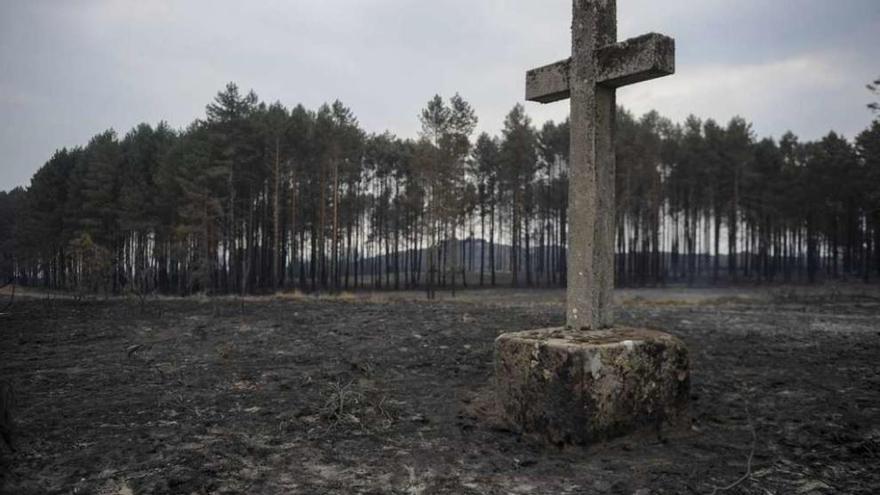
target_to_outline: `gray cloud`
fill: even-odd
[[[0,6],[0,190],[24,184],[56,148],[85,144],[92,135],[111,126],[122,134],[138,123],[165,120],[177,128],[204,114],[204,106],[228,80],[253,89],[265,100],[313,107],[337,97],[350,106],[368,131],[390,130],[402,136],[416,136],[418,111],[435,92],[447,96],[459,91],[479,111],[481,131],[497,132],[507,111],[522,99],[524,70],[568,55],[570,0],[455,0],[427,2],[413,0],[231,1],[110,0],[61,2],[6,0]],[[724,121],[737,114],[752,120],[759,135],[778,135],[789,129],[809,140],[834,129],[852,137],[870,122],[864,84],[880,74],[875,48],[880,27],[880,3],[875,0],[736,0],[619,0],[620,38],[656,31],[677,37],[677,75],[621,90],[618,102],[638,113],[654,109],[678,121],[691,113]],[[565,118],[567,104],[526,105],[535,121]]]

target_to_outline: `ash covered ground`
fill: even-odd
[[[129,494],[148,493],[456,493],[750,493],[880,493],[880,291],[857,285],[841,288],[805,288],[618,291],[620,323],[665,330],[682,338],[690,348],[692,364],[691,428],[625,438],[587,448],[540,446],[525,441],[493,420],[487,398],[492,374],[492,343],[498,333],[560,325],[564,320],[562,291],[477,290],[429,302],[420,294],[360,294],[318,298],[303,296],[237,299],[155,299],[141,308],[136,300],[76,301],[68,299],[20,298],[0,320],[0,378],[13,383],[17,395],[15,453],[0,448],[0,492],[14,494],[73,493]]]

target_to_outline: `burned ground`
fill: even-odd
[[[0,320],[0,377],[13,383],[17,395],[15,454],[0,447],[0,492],[7,493],[635,493],[709,493],[734,485],[724,493],[880,493],[880,300],[876,292],[775,290],[770,292],[687,291],[624,293],[619,318],[623,324],[663,329],[683,338],[690,348],[692,363],[691,428],[622,439],[589,448],[536,446],[499,427],[488,414],[485,400],[492,373],[492,341],[500,332],[560,325],[564,320],[561,291],[485,291],[428,303],[415,294],[390,297],[225,299],[153,300],[142,311],[136,302],[21,299]]]

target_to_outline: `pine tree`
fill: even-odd
[[[515,286],[519,284],[519,275],[523,268],[521,258],[525,258],[525,267],[527,275],[530,268],[530,242],[529,221],[533,206],[531,193],[537,162],[537,137],[530,118],[526,115],[523,106],[518,103],[506,116],[502,133],[503,137],[500,148],[500,158],[503,167],[500,179],[502,188],[510,198],[511,226],[511,283]],[[521,248],[523,237],[525,241],[525,249]]]

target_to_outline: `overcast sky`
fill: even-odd
[[[417,135],[419,110],[435,92],[447,97],[458,92],[477,109],[481,130],[497,133],[506,112],[524,97],[524,71],[569,56],[571,0],[209,0],[130,0],[87,1],[0,0],[0,190],[28,184],[32,174],[58,148],[86,144],[91,136],[112,126],[121,136],[138,123],[164,120],[179,128],[204,115],[204,107],[229,80],[254,91],[264,100],[315,107],[337,98],[352,108],[367,132],[389,130],[405,138]],[[759,136],[779,136],[789,128],[804,139],[815,139],[834,129],[851,138],[870,123],[865,84],[880,75],[880,0],[618,0],[620,39],[654,31],[673,36],[677,42],[677,75],[619,90],[619,103],[639,114],[654,108],[678,122],[691,113],[724,121],[737,114],[748,118]],[[526,103],[527,110],[537,123],[567,116],[567,102],[546,105]]]

